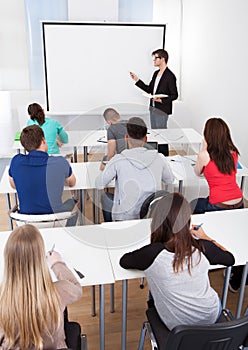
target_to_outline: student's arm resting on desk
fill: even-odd
[[[10,185],[13,189],[17,189],[16,188],[13,178],[9,176],[9,181]]]
[[[208,163],[210,160],[210,158],[208,153],[205,149],[198,154],[196,163],[194,167],[195,174],[199,176],[203,173],[204,168]]]
[[[68,135],[64,130],[61,124],[57,122],[57,133],[61,142],[65,144],[68,143]]]
[[[129,253],[124,254],[120,260],[120,266],[124,268],[125,269],[131,269],[146,270],[154,261],[160,252],[164,249],[164,245],[161,243],[154,243],[145,246],[139,249]]]
[[[82,297],[82,288],[80,284],[72,272],[62,260],[61,255],[57,252],[53,252],[51,255],[48,251],[47,259],[50,264],[53,271],[58,281],[54,283],[63,295],[63,300],[66,305],[70,304],[78,300]]]
[[[116,153],[116,141],[114,139],[110,139],[109,141],[108,139],[108,148],[107,159],[105,160],[109,161],[110,161],[110,160]]]
[[[116,176],[116,161],[114,158],[118,157],[118,154],[116,157],[112,158],[110,162],[106,165],[104,170],[100,172],[95,181],[96,188],[99,189],[104,189]]]
[[[173,183],[175,178],[173,173],[168,163],[167,158],[160,154],[159,155],[163,160],[164,163],[162,175],[162,181],[166,184],[171,184]]]
[[[71,187],[75,186],[76,182],[76,178],[74,174],[72,173],[69,177],[65,179],[65,183],[70,187]]]
[[[204,254],[212,265],[219,264],[226,266],[232,266],[235,262],[234,256],[224,247],[220,244],[207,235],[201,227],[200,229],[196,230],[192,229],[191,232],[192,234],[200,239],[201,239],[202,243],[204,247]]]

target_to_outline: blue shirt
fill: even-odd
[[[37,125],[41,127],[44,133],[45,138],[48,146],[48,153],[51,154],[58,154],[60,153],[60,149],[56,141],[57,136],[59,136],[60,141],[63,143],[68,143],[68,136],[66,132],[64,130],[61,124],[57,121],[55,119],[45,118],[45,120],[44,124],[40,126],[36,120],[29,119],[27,125]]]
[[[60,156],[53,157],[42,151],[31,151],[28,155],[19,154],[15,155],[10,163],[9,176],[13,178],[18,195],[20,208],[20,213],[27,214],[48,214],[56,212],[61,212],[65,211],[62,201],[62,195],[64,187],[64,180],[72,175],[72,170],[66,159]]]

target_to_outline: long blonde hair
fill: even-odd
[[[10,348],[14,348],[18,345],[21,349],[25,350],[31,347],[38,349],[43,349],[43,341],[42,336],[46,335],[52,338],[53,333],[58,329],[61,320],[60,313],[60,301],[49,271],[45,257],[45,251],[43,239],[38,229],[32,225],[28,224],[17,228],[11,233],[6,244],[4,252],[4,277],[0,289],[0,326],[4,335],[4,343]]]

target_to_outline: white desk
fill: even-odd
[[[245,265],[240,291],[236,314],[236,318],[240,317],[241,311],[245,288],[245,283],[248,270],[247,236],[248,218],[248,208],[240,209],[220,211],[210,212],[203,214],[192,215],[192,223],[196,224],[203,223],[203,227],[205,232],[218,242],[219,242],[226,248],[233,253],[235,260],[235,265]]]
[[[173,145],[185,144],[188,145],[188,150],[191,145],[197,145],[197,151],[199,151],[201,146],[202,140],[202,135],[198,133],[198,132],[191,128],[178,128],[176,129],[152,129],[147,132],[148,142],[155,142],[159,144],[170,144],[173,148]],[[79,130],[77,131],[67,131],[68,135],[69,141],[68,143],[63,145],[61,150],[64,151],[69,149],[73,149],[75,162],[77,162],[77,154],[79,148],[83,148],[84,152],[84,161],[88,160],[87,153],[88,155],[88,147],[101,147],[105,153],[107,146],[107,134],[106,130]],[[23,151],[23,147],[19,141],[14,141],[12,148],[18,152]]]
[[[43,237],[46,251],[49,251],[55,242],[55,250],[59,251],[69,266],[75,268],[84,274],[86,277],[80,280],[81,285],[84,286],[99,285],[100,289],[100,316],[99,320],[100,336],[100,350],[104,350],[105,345],[104,324],[104,285],[114,283],[114,278],[112,268],[107,249],[103,249],[104,244],[104,237],[101,233],[101,230],[99,231],[94,230],[94,226],[79,227],[41,229],[40,231]],[[3,276],[3,255],[4,247],[10,232],[1,232],[0,237],[0,281]]]
[[[186,199],[189,201],[199,197],[207,197],[209,194],[209,189],[208,184],[204,176],[205,175],[197,176],[194,171],[194,164],[195,166],[197,155],[185,156],[176,155],[167,157],[171,168],[174,174],[177,174],[177,178],[182,180],[178,180],[180,189],[179,192],[183,193]],[[237,169],[237,181],[239,184],[241,189],[243,190],[244,184],[244,180],[248,175],[248,168],[242,165],[242,169]]]

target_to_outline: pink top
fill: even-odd
[[[220,202],[223,202],[235,199],[242,198],[242,191],[238,186],[236,182],[236,176],[237,170],[233,170],[231,174],[224,174],[219,171],[214,161],[210,160],[208,164],[204,168],[203,172],[206,179],[208,183],[210,192],[209,197],[209,202],[212,204],[216,204]],[[233,156],[235,164],[235,169],[237,169],[238,160],[238,156],[236,152],[233,152]]]

